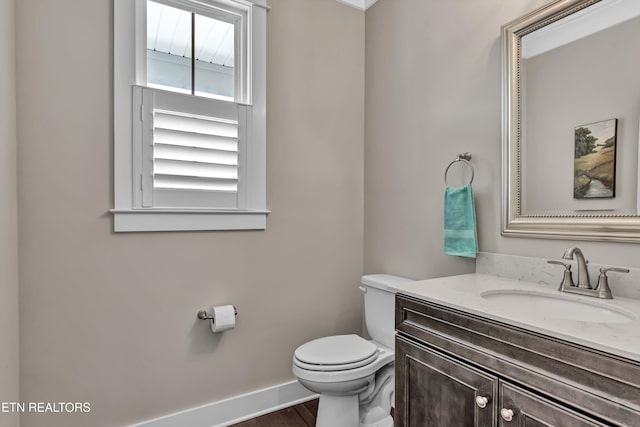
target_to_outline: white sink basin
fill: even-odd
[[[579,299],[563,294],[554,294],[525,290],[509,290],[501,289],[481,292],[480,296],[489,303],[495,306],[496,310],[515,316],[536,316],[585,322],[604,323],[624,323],[636,320],[636,316],[632,313],[596,300],[592,301],[583,299]]]

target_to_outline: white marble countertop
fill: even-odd
[[[556,286],[552,286],[486,274],[476,273],[411,282],[391,287],[399,293],[464,311],[582,345],[640,362],[640,300],[614,296],[614,300],[605,300],[592,297],[558,292]],[[603,321],[592,321],[590,314],[592,308],[606,318],[610,310],[611,318]],[[553,306],[558,299],[574,304],[577,309]],[[519,295],[521,299],[509,300],[510,295]],[[490,298],[491,294],[498,297],[505,295],[506,300],[501,298]]]

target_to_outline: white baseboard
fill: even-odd
[[[291,381],[216,402],[178,412],[154,419],[135,424],[128,427],[224,427],[281,409],[314,399],[317,395],[304,388],[296,381]]]

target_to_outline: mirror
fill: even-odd
[[[640,241],[639,151],[640,83],[637,74],[640,67],[640,3],[636,0],[556,0],[548,5],[503,26],[503,112],[502,235],[507,236],[610,241]]]

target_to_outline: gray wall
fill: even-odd
[[[444,1],[380,0],[366,12],[365,193],[365,272],[383,271],[418,278],[424,278],[474,272],[474,261],[443,255],[443,216],[444,170],[459,152],[472,152],[475,171],[474,190],[478,217],[480,250],[488,250],[488,241],[495,241],[493,222],[498,226],[499,204],[500,158],[500,25],[541,4],[544,0],[533,1],[471,0]],[[463,169],[454,166],[450,172],[453,180]]]
[[[303,0],[269,0],[272,9],[268,15],[268,194],[270,211],[266,232],[196,232],[112,234],[112,218],[107,211],[112,205],[112,2],[108,0],[20,0],[17,4],[17,42],[19,163],[21,358],[21,399],[25,401],[91,401],[90,415],[24,415],[25,427],[114,426],[158,416],[291,380],[291,355],[297,346],[310,339],[328,334],[355,333],[361,331],[362,295],[357,288],[363,264],[364,14],[333,1]],[[196,321],[196,312],[213,304],[236,304],[239,312],[237,328],[218,337],[211,334],[205,322]]]
[[[551,258],[559,258],[569,245],[579,245],[592,262],[640,267],[640,246],[636,244],[608,243],[500,237],[501,160],[501,127],[500,26],[547,3],[547,0],[466,0],[446,1],[380,0],[366,12],[365,193],[365,272],[384,271],[416,277],[431,277],[473,271],[473,263],[442,255],[443,171],[458,152],[471,151],[476,174],[474,185],[479,231],[480,251]]]
[[[0,0],[0,402],[19,402],[19,347],[18,324],[18,248],[17,227],[16,136],[15,119],[16,115],[15,94],[14,18],[15,4],[14,0]],[[19,414],[0,413],[0,425],[4,427],[17,427],[19,423]]]

